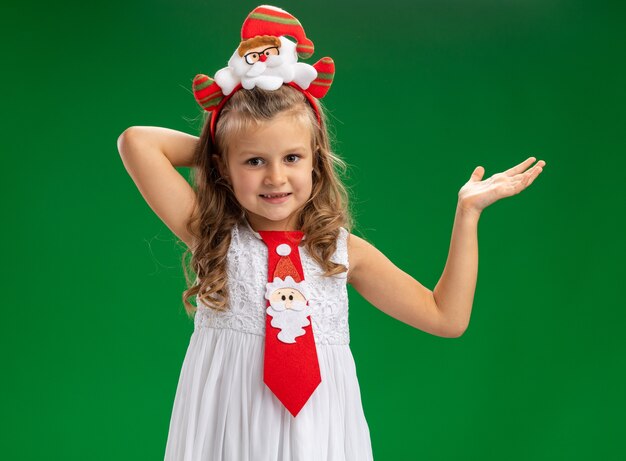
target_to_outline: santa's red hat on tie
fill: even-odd
[[[276,269],[274,273],[274,277],[278,277],[285,280],[287,276],[291,276],[295,282],[300,282],[301,278],[299,274],[289,256],[291,253],[291,247],[285,243],[278,245],[276,250],[280,258],[276,266]]]

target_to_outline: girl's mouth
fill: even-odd
[[[264,199],[266,201],[270,203],[282,203],[287,200],[288,196],[292,194],[290,193],[280,193],[278,194],[261,194],[260,197]]]

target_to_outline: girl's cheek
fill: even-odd
[[[254,190],[256,187],[259,180],[258,176],[260,176],[253,173],[247,173],[243,174],[240,179],[241,179],[240,183],[241,187],[245,190]]]

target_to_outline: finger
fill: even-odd
[[[535,165],[534,167],[522,175],[518,175],[521,177],[521,181],[522,189],[524,189],[528,187],[536,178],[543,170],[540,166]]]
[[[537,175],[543,171],[542,165],[543,167],[546,163],[542,160],[533,166],[533,167],[526,171],[518,174],[512,177],[511,180],[518,182],[519,181],[526,181],[529,177]]]
[[[511,176],[519,174],[525,171],[536,159],[535,157],[530,157],[521,163],[505,171],[505,175]]]
[[[536,171],[530,176],[527,186],[528,186],[542,173],[543,169],[542,167],[536,167]]]
[[[524,174],[522,175],[518,175],[520,179],[515,181],[513,189],[514,189],[514,193],[517,194],[524,190],[531,184],[533,179],[533,175],[531,174]]]
[[[485,171],[483,167],[481,166],[477,166],[474,170],[470,178],[470,181],[481,181]]]

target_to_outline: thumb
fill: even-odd
[[[484,168],[481,166],[477,166],[474,170],[470,178],[470,181],[481,181],[485,172]]]

